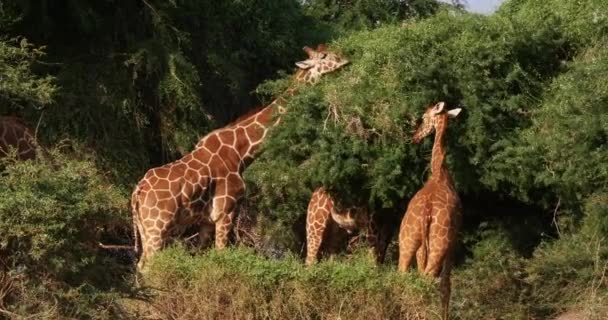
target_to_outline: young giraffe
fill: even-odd
[[[36,156],[36,143],[34,137],[33,130],[25,124],[23,120],[19,118],[10,116],[0,117],[0,158],[7,156],[10,148],[16,149],[17,160],[23,160],[34,159]]]
[[[462,109],[445,110],[445,102],[440,102],[432,106],[428,107],[422,118],[422,123],[414,133],[413,142],[418,143],[435,129],[435,139],[432,151],[431,174],[424,186],[418,191],[410,201],[400,228],[399,239],[399,260],[398,269],[403,272],[408,269],[415,254],[418,269],[421,273],[435,277],[439,276],[441,271],[441,294],[443,313],[443,319],[448,319],[448,314],[450,291],[450,275],[454,250],[461,221],[461,209],[460,200],[454,186],[451,178],[444,164],[445,153],[444,142],[447,127],[448,117],[456,117]]]
[[[320,187],[314,191],[308,206],[306,224],[307,248],[306,265],[311,265],[316,262],[320,250],[322,246],[328,239],[332,230],[336,227],[343,229],[349,234],[356,230],[365,230],[364,236],[372,249],[377,263],[379,264],[383,262],[387,242],[382,240],[374,217],[370,216],[367,208],[358,206],[345,208],[341,208],[335,198],[324,188]],[[357,236],[349,241],[349,245],[359,238]]]
[[[327,51],[324,45],[319,45],[316,50],[308,47],[303,48],[310,58],[296,63],[299,69],[294,76],[293,82],[283,95],[274,100],[271,104],[255,113],[243,116],[230,125],[213,131],[201,139],[193,151],[177,161],[149,170],[135,188],[131,203],[134,223],[135,241],[135,251],[138,252],[138,238],[140,234],[143,251],[138,264],[138,269],[142,270],[147,259],[166,244],[171,237],[181,234],[190,225],[198,223],[201,227],[200,234],[202,243],[206,241],[210,233],[210,229],[215,229],[215,240],[216,248],[221,249],[227,245],[229,233],[231,229],[237,202],[244,194],[245,186],[241,173],[253,160],[270,127],[280,120],[273,121],[273,112],[284,113],[287,99],[295,94],[299,85],[316,83],[322,75],[337,70],[349,62],[337,54]]]

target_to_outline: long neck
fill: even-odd
[[[255,114],[245,119],[236,125],[245,128],[246,134],[246,139],[240,138],[247,143],[243,143],[237,148],[241,156],[245,167],[249,165],[258,154],[259,147],[266,137],[269,129],[280,122],[281,116],[286,110],[288,99],[294,96],[298,92],[298,87],[301,83],[302,70],[298,70],[289,88],[287,89],[267,106]],[[273,117],[275,113],[279,116]]]
[[[432,151],[431,168],[431,173],[432,177],[439,177],[447,172],[444,165],[445,157],[445,149],[444,145],[445,135],[447,127],[447,114],[443,114],[439,116],[435,125],[435,136],[434,143]]]

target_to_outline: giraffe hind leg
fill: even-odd
[[[405,272],[409,268],[417,252],[422,244],[421,234],[414,228],[412,228],[414,220],[410,220],[411,216],[407,217],[408,212],[400,228],[399,237],[399,254],[398,271]]]

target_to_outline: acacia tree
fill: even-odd
[[[262,80],[276,75],[279,69],[290,68],[299,56],[303,45],[312,45],[325,39],[315,28],[314,20],[304,15],[296,1],[260,1],[246,4],[241,1],[160,1],[148,0],[121,2],[110,0],[87,2],[73,0],[43,1],[27,0],[3,4],[2,26],[8,36],[23,36],[33,43],[46,45],[48,54],[37,71],[54,75],[61,88],[54,103],[48,106],[41,125],[42,137],[50,143],[67,138],[82,142],[97,152],[100,164],[109,169],[120,182],[128,186],[149,167],[168,161],[190,150],[199,137],[218,125],[222,125],[258,103],[254,90]],[[21,110],[21,114],[33,121],[38,119],[38,113]]]
[[[569,159],[584,157],[585,169],[560,159],[557,145],[572,138],[557,138],[560,134],[573,135],[566,127],[586,121],[587,117],[564,116],[564,120],[551,120],[557,110],[575,113],[580,107],[574,106],[573,91],[562,91],[565,83],[583,76],[581,71],[566,76],[563,71],[578,65],[570,61],[584,54],[589,46],[605,35],[605,21],[599,19],[594,22],[585,18],[602,9],[599,1],[588,0],[584,6],[585,12],[574,11],[573,4],[530,1],[522,7],[507,7],[490,17],[445,11],[407,27],[389,26],[354,33],[335,42],[332,46],[347,55],[352,63],[347,69],[304,91],[289,103],[289,111],[281,120],[281,125],[273,130],[264,148],[265,152],[247,174],[260,190],[260,206],[274,220],[289,226],[304,215],[311,191],[320,185],[335,192],[348,202],[367,203],[374,209],[385,208],[394,214],[403,213],[403,207],[425,179],[431,140],[419,147],[409,144],[411,120],[418,117],[427,105],[435,101],[445,101],[450,105],[463,107],[463,117],[454,123],[448,133],[448,164],[460,193],[468,202],[464,212],[476,221],[489,218],[482,216],[501,212],[500,221],[505,222],[519,214],[522,221],[535,220],[542,232],[557,232],[551,225],[556,206],[564,212],[562,222],[576,225],[588,197],[594,196],[592,190],[601,190],[603,151],[594,152],[604,140],[602,117],[598,115],[579,137],[592,140],[571,150],[574,154]],[[598,96],[598,103],[588,103],[589,110],[603,105],[603,87],[591,83],[605,83],[600,79],[606,73],[592,72],[597,78],[584,85],[586,94]],[[592,188],[588,189],[574,181],[575,176],[597,177]],[[500,211],[492,206],[485,208],[482,204],[499,200],[505,207],[526,208]],[[562,76],[566,77],[552,88],[549,84]],[[574,18],[566,12],[579,12]]]

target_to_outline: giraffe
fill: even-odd
[[[456,117],[460,112],[461,108],[446,110],[444,101],[428,107],[422,118],[422,122],[415,132],[413,138],[413,143],[418,143],[435,129],[435,138],[432,151],[431,168],[431,175],[425,184],[414,196],[409,203],[400,228],[399,237],[399,260],[398,269],[403,272],[408,269],[415,254],[419,272],[434,277],[442,276],[440,282],[443,318],[447,320],[448,316],[450,289],[450,276],[453,260],[453,255],[461,222],[461,206],[459,198],[451,178],[444,164],[445,153],[444,142],[447,127],[448,117]]]
[[[386,237],[389,233],[377,222],[374,216],[370,215],[368,208],[363,206],[355,206],[343,208],[334,196],[323,187],[319,187],[313,193],[307,209],[306,226],[307,248],[307,255],[305,261],[305,265],[311,265],[316,262],[320,250],[325,241],[326,246],[329,239],[329,235],[337,228],[345,229],[348,234],[352,234],[356,230],[364,230],[364,236],[373,251],[377,265],[383,262],[386,249],[390,236]],[[349,241],[349,245],[359,238],[355,237]]]
[[[7,157],[11,147],[12,148],[16,149],[16,155],[18,160],[25,160],[34,159],[36,156],[36,144],[33,131],[22,119],[11,116],[0,117],[0,158]]]
[[[211,233],[215,232],[215,247],[222,250],[227,244],[235,213],[235,207],[245,191],[245,185],[241,175],[244,169],[254,160],[260,145],[265,139],[268,129],[280,121],[280,115],[285,112],[287,99],[295,94],[300,85],[315,84],[323,75],[335,71],[350,62],[334,52],[328,51],[324,45],[320,45],[315,49],[303,47],[309,59],[295,63],[298,69],[293,77],[292,84],[286,91],[267,106],[243,116],[225,127],[213,131],[202,138],[197,144],[192,152],[178,160],[160,167],[150,169],[139,182],[133,192],[131,202],[133,217],[136,255],[139,250],[137,237],[141,236],[142,252],[137,266],[138,270],[143,270],[145,261],[157,251],[167,244],[171,237],[182,234],[187,227],[194,224],[201,225],[199,234],[202,243],[208,242]],[[273,120],[275,110],[279,117]]]

